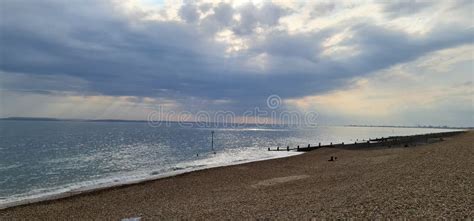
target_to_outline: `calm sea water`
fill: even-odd
[[[162,125],[158,127],[151,127],[146,123],[114,122],[25,121],[0,121],[0,205],[22,200],[48,196],[76,190],[81,190],[132,182],[204,168],[279,157],[298,154],[294,152],[268,152],[267,147],[302,145],[335,142],[352,142],[357,139],[365,139],[384,136],[417,134],[446,131],[437,129],[329,127],[320,127],[309,129],[276,128],[247,125],[236,128],[204,128],[190,127],[184,128],[177,124]],[[215,131],[214,139],[215,155],[211,149],[211,130]]]

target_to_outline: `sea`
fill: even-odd
[[[198,125],[191,123],[185,125],[169,122],[158,125],[151,125],[145,122],[111,122],[0,120],[0,208],[88,191],[96,189],[140,182],[202,169],[291,156],[299,153],[292,151],[268,151],[267,148],[302,146],[345,142],[347,143],[381,137],[421,134],[450,131],[446,129],[371,127],[320,126],[302,128],[290,126],[260,125]]]

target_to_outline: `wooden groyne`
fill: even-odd
[[[354,148],[386,147],[391,147],[402,146],[406,147],[442,141],[444,138],[460,134],[466,131],[453,131],[451,132],[432,133],[426,134],[406,136],[396,136],[384,137],[366,140],[358,141],[353,142],[355,143],[332,143],[324,145],[320,143],[313,146],[310,144],[304,146],[300,146],[292,147],[288,146],[284,147],[268,148],[268,151],[292,151],[305,152],[315,150],[321,148],[345,148],[349,149]]]

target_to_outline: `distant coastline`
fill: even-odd
[[[7,121],[11,120],[12,121],[68,121],[87,122],[140,122],[145,123],[148,121],[142,120],[130,120],[110,119],[67,119],[57,118],[37,117],[8,117],[6,118],[0,118],[0,120]]]
[[[76,119],[60,118],[38,117],[7,117],[5,118],[0,118],[0,121],[63,121],[86,122],[112,122],[147,123],[147,120],[134,120],[112,119]],[[442,126],[424,125],[409,126],[407,125],[374,125],[352,124],[347,125],[323,125],[326,126],[332,126],[355,127],[372,127],[403,128],[416,128],[439,129],[457,129],[470,130],[474,129],[474,126],[468,127],[447,126],[447,125]],[[174,121],[159,121],[165,123],[178,123],[180,122]],[[189,121],[180,123],[200,123],[202,122]],[[221,123],[215,122],[209,122],[218,125]],[[242,123],[233,123],[236,125],[242,125]],[[248,124],[251,125],[253,124]]]
[[[396,125],[345,125],[345,127],[379,127],[398,128],[418,128],[437,129],[460,129],[469,130],[474,129],[474,127],[459,127],[445,126],[441,126],[423,125],[412,126]]]

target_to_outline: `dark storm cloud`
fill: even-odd
[[[218,99],[230,100],[233,105],[245,108],[261,102],[270,94],[277,94],[283,98],[295,98],[328,91],[345,85],[347,80],[414,59],[433,51],[472,42],[473,31],[460,26],[438,27],[426,35],[415,37],[405,33],[366,23],[362,24],[356,22],[338,27],[327,28],[313,33],[291,34],[285,31],[271,29],[288,11],[270,3],[265,4],[261,7],[250,4],[234,9],[224,3],[213,6],[211,15],[198,22],[198,11],[207,8],[191,4],[183,6],[179,12],[185,23],[170,21],[137,21],[120,13],[106,1],[6,1],[1,2],[1,71],[29,75],[33,80],[37,76],[56,76],[60,78],[80,79],[80,85],[87,85],[87,90],[106,95],[118,96],[163,97],[179,100],[189,97],[211,100]],[[341,59],[334,59],[322,55],[322,42],[328,37],[343,29],[349,29],[354,32],[354,37],[342,43],[358,49],[356,55]],[[256,40],[250,41],[248,50],[227,56],[225,44],[214,41],[214,33],[226,27],[236,34],[256,39],[255,27],[266,27],[270,30]],[[51,85],[38,83],[34,90],[48,91]],[[248,65],[256,61],[263,58],[263,69]],[[234,13],[241,16],[240,22],[233,19]],[[73,86],[64,90],[75,90]],[[66,84],[75,84],[69,80]]]

